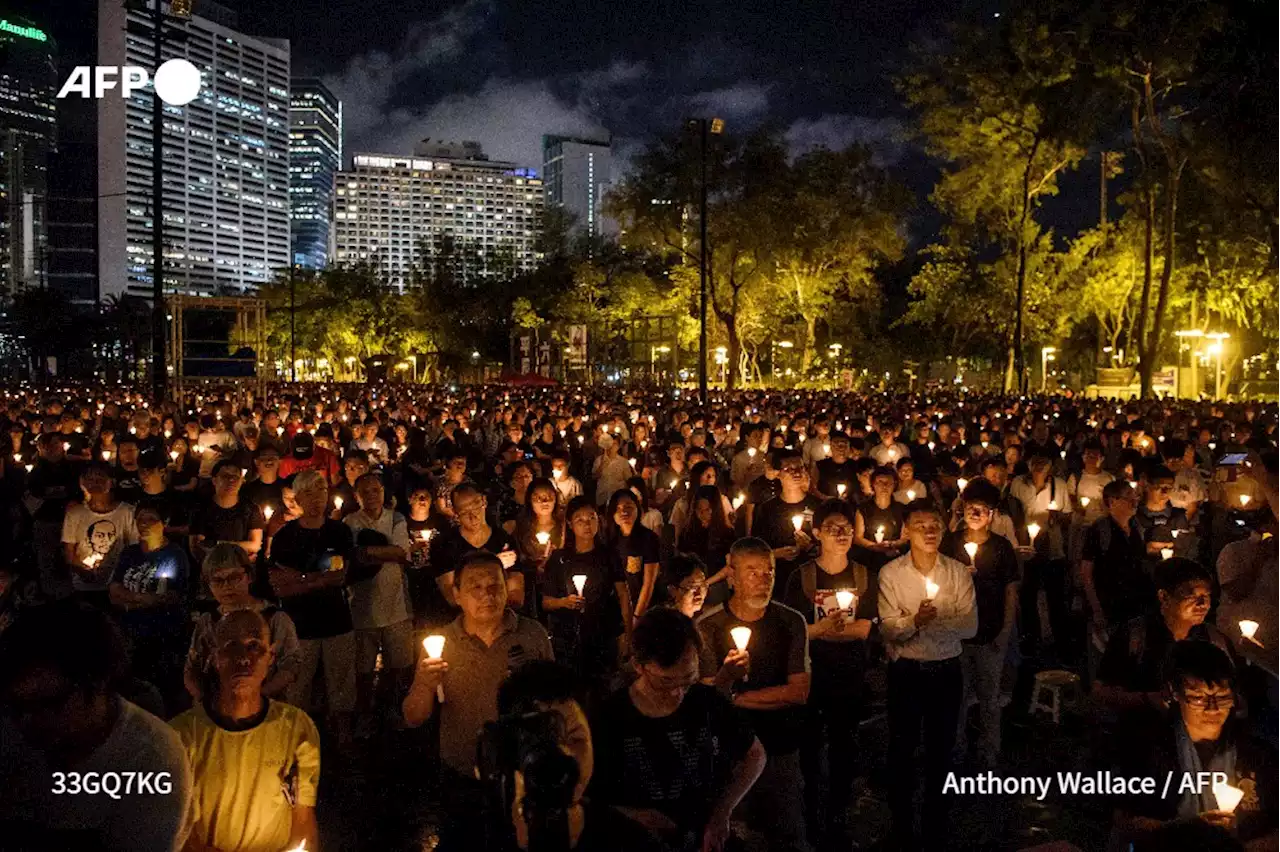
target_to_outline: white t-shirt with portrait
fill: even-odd
[[[135,523],[135,507],[128,503],[120,503],[110,511],[103,513],[96,512],[80,502],[69,505],[63,522],[62,543],[75,545],[75,561],[80,566],[86,565],[86,560],[94,558],[94,572],[101,580],[95,581],[73,571],[73,588],[77,591],[101,591],[107,589],[123,548],[138,541]]]

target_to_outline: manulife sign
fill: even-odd
[[[11,23],[6,20],[0,20],[0,32],[8,33],[14,35],[42,42],[48,41],[48,37],[46,33],[38,28],[21,26],[16,24]]]

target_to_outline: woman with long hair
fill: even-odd
[[[696,493],[703,485],[718,486],[719,471],[711,461],[701,461],[692,467],[685,492],[672,508],[670,519],[677,541],[690,522],[692,516]],[[732,503],[721,494],[723,512],[730,525],[734,523],[735,515]]]
[[[563,547],[552,553],[542,579],[542,601],[557,658],[575,666],[585,678],[603,678],[615,668],[621,638],[630,632],[632,618],[628,586],[612,554],[599,537],[600,521],[595,505],[590,499],[580,496],[572,500],[567,508]]]
[[[642,615],[652,603],[660,567],[661,540],[654,532],[641,524],[641,503],[627,487],[614,492],[607,505],[603,521],[603,538],[610,552],[624,572],[626,581],[636,616]]]
[[[643,476],[633,476],[627,482],[627,486],[635,496],[640,506],[640,521],[641,525],[651,530],[661,539],[664,533],[665,521],[661,512],[650,505],[647,485]]]
[[[504,530],[509,534],[514,534],[519,513],[525,508],[529,488],[534,479],[534,470],[530,463],[521,461],[509,466],[506,471],[506,481],[507,489],[502,492],[497,501],[497,519]]]
[[[680,535],[677,543],[679,552],[697,555],[706,567],[707,575],[706,580],[711,605],[727,600],[727,554],[735,539],[735,532],[724,511],[724,498],[715,485],[702,485],[694,493],[694,507],[690,521]]]

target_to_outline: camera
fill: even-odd
[[[519,770],[524,780],[523,798],[519,803],[529,834],[528,852],[566,852],[570,848],[568,815],[579,773],[576,761],[561,749],[561,722],[558,714],[542,711],[511,713],[483,726],[477,744],[477,766],[481,782],[489,789],[493,806],[499,808],[501,817],[489,823],[507,825],[515,795],[514,775]]]

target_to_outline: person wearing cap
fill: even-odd
[[[300,431],[293,435],[290,454],[281,461],[279,475],[287,480],[304,470],[316,470],[324,477],[327,484],[337,483],[340,479],[340,469],[336,455],[325,448],[316,446],[314,437],[310,432]]]

